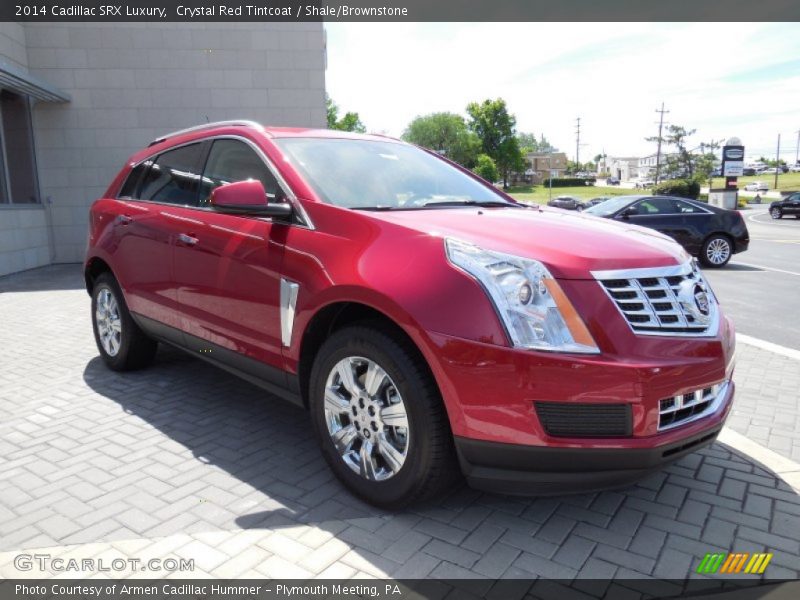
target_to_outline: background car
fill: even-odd
[[[606,180],[606,185],[620,185],[620,179],[616,177],[608,177]]]
[[[585,209],[588,205],[578,198],[573,196],[558,196],[547,203],[548,206],[563,209],[581,211]]]
[[[756,181],[748,183],[744,186],[744,191],[756,191],[761,192],[761,191],[765,192],[769,190],[769,187],[767,183],[759,181]]]
[[[796,164],[789,167],[789,171],[792,172],[800,172],[800,164]]]
[[[794,216],[800,220],[800,192],[796,192],[779,201],[772,202],[769,208],[770,214],[773,219],[779,219],[785,216]]]
[[[747,250],[749,243],[749,233],[743,218],[738,212],[714,207],[698,201],[668,196],[647,196],[633,195],[616,197],[585,210],[587,214],[618,220],[654,229],[674,239],[707,267],[718,268],[727,264],[733,254]]]
[[[635,188],[640,189],[647,189],[652,187],[655,183],[653,179],[647,178],[639,178],[635,180]]]

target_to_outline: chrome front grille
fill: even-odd
[[[730,382],[724,381],[717,384],[688,393],[660,400],[659,405],[659,430],[665,430],[694,421],[715,412],[724,398]]]
[[[647,335],[684,335],[692,336],[715,335],[718,323],[718,312],[716,300],[708,285],[692,262],[680,266],[619,271],[605,271],[593,273],[635,333]]]

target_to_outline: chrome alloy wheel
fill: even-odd
[[[103,348],[108,355],[114,357],[119,351],[121,343],[122,327],[118,302],[111,290],[104,288],[99,291],[97,296],[95,316],[95,320],[98,333]]]
[[[782,216],[781,210],[778,208],[773,208],[770,213],[772,218],[775,219],[780,219]]]
[[[706,249],[706,255],[709,262],[715,265],[722,265],[727,261],[730,255],[731,251],[730,243],[726,240],[722,238],[716,238],[709,243]]]
[[[408,454],[410,439],[408,418],[403,400],[396,386],[385,370],[372,360],[354,356],[342,359],[332,368],[326,380],[324,406],[326,425],[335,447],[346,464],[355,472],[370,481],[381,481],[391,478],[402,468]]]

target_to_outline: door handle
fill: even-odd
[[[178,241],[184,244],[189,246],[193,246],[198,243],[199,239],[188,234],[182,233],[178,235]]]
[[[116,219],[119,224],[123,225],[127,225],[131,223],[132,222],[132,218],[130,216],[126,215],[118,215]]]

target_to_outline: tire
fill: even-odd
[[[781,219],[783,215],[781,209],[776,207],[770,210],[770,214],[773,219]]]
[[[710,268],[720,268],[726,265],[729,261],[733,254],[733,244],[731,240],[727,235],[721,234],[713,234],[704,241],[699,258],[703,265]]]
[[[347,326],[333,334],[321,347],[314,362],[309,383],[309,405],[313,427],[325,459],[336,476],[352,493],[369,503],[382,508],[396,509],[437,495],[452,485],[460,472],[455,457],[449,423],[439,391],[425,363],[409,343],[376,324]],[[354,378],[348,382],[348,371]]]
[[[116,280],[110,273],[102,273],[95,281],[92,292],[91,312],[94,337],[102,359],[110,369],[117,371],[126,371],[140,369],[151,363],[157,350],[157,342],[146,336],[133,320],[127,307],[124,297]]]

